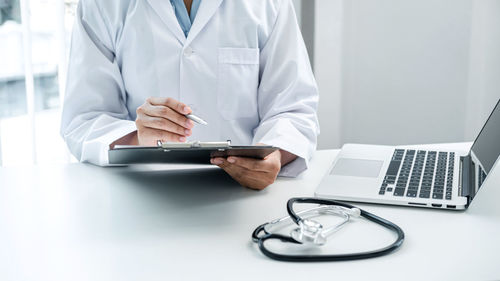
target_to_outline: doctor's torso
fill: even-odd
[[[61,133],[73,155],[82,161],[104,165],[108,164],[109,145],[137,130],[136,111],[149,97],[171,97],[190,106],[195,114],[209,122],[208,126],[195,125],[189,140],[212,141],[230,140],[235,144],[248,144],[263,143],[275,146],[299,157],[281,169],[281,174],[294,176],[304,170],[315,149],[319,126],[316,112],[319,98],[316,84],[291,0],[202,0],[187,37],[179,24],[176,14],[169,0],[80,0],[73,32],[66,91],[61,122]],[[164,126],[164,122],[160,119],[155,126]]]
[[[191,106],[196,114],[205,119],[211,126],[197,126],[189,140],[223,140],[230,139],[235,143],[250,143],[252,139],[251,131],[259,124],[257,96],[259,84],[259,55],[273,26],[275,17],[268,14],[267,9],[273,8],[267,0],[259,1],[219,1],[203,0],[189,34],[185,39],[169,1],[155,0],[133,0],[129,1],[101,1],[103,12],[110,13],[110,21],[116,22],[109,31],[114,39],[114,51],[126,91],[125,102],[132,120],[136,118],[136,110],[149,96],[166,96],[171,97]],[[232,126],[236,121],[239,126]]]

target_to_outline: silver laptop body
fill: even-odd
[[[410,206],[460,210],[466,209],[482,185],[487,181],[488,175],[495,165],[500,153],[500,101],[499,101],[480,132],[469,151],[443,150],[436,151],[414,148],[417,146],[403,147],[356,144],[345,144],[315,192],[315,196],[348,201]]]

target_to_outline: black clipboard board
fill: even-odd
[[[116,146],[108,151],[109,164],[117,165],[138,164],[156,164],[160,163],[169,164],[210,164],[211,157],[226,157],[231,156],[248,157],[258,159],[264,159],[265,157],[278,149],[277,147],[256,145],[250,146],[231,146],[230,141],[224,142],[204,142],[182,143],[162,143],[159,141],[157,146]]]

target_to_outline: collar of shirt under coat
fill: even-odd
[[[185,35],[178,21],[173,7],[170,1],[160,0],[146,0],[161,19],[176,37],[182,45],[186,46],[190,44],[216,12],[219,7],[224,0],[209,0],[201,1],[196,15],[196,19],[193,23],[187,37]]]
[[[191,8],[189,14],[184,0],[170,0],[171,4],[173,8],[178,21],[186,37],[187,37],[191,28],[193,22],[194,22],[201,0],[192,0]]]

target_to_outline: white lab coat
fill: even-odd
[[[305,46],[298,27],[294,10],[290,0],[203,0],[187,39],[183,34],[169,0],[80,0],[72,39],[67,87],[62,116],[61,132],[70,150],[81,161],[107,166],[109,145],[114,141],[135,130],[136,109],[150,96],[168,96],[190,105],[194,113],[207,121],[209,126],[196,125],[189,140],[212,141],[231,140],[233,144],[248,144],[263,143],[276,146],[297,155],[298,159],[283,168],[280,176],[295,176],[307,168],[307,163],[315,150],[319,127],[316,113],[318,100],[317,86],[311,70]]]

